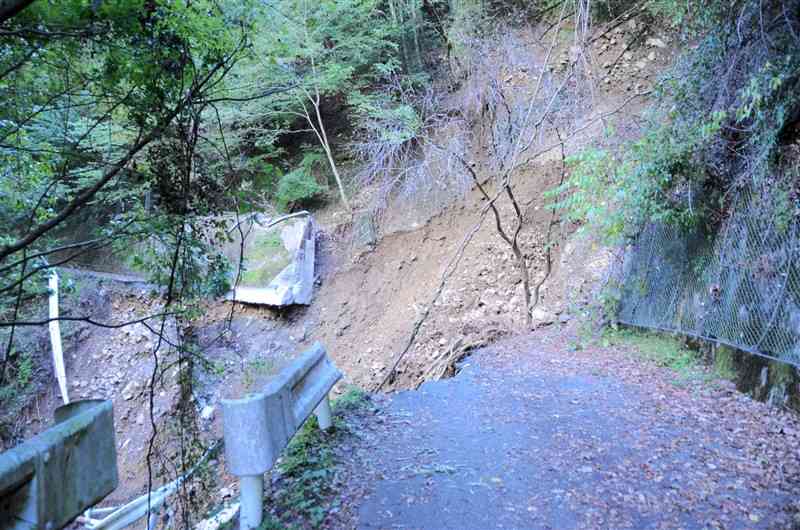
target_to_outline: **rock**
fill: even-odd
[[[215,407],[210,405],[206,405],[201,411],[200,416],[202,420],[208,421],[212,421],[215,415]]]
[[[534,327],[539,327],[548,325],[552,324],[555,320],[555,315],[552,313],[541,308],[534,308],[531,313],[532,321]]]
[[[234,493],[232,488],[226,487],[224,487],[220,489],[219,494],[222,499],[230,498],[234,496]]]
[[[646,66],[646,62],[642,60],[635,62],[635,66],[640,70],[645,68]]]
[[[563,313],[559,316],[559,322],[563,324],[564,324],[568,323],[571,319],[571,317],[569,314]]]
[[[130,381],[123,389],[121,393],[123,399],[127,401],[133,399],[134,396],[138,394],[139,387],[138,383],[134,381]]]
[[[667,47],[667,45],[662,39],[658,38],[651,38],[653,37],[646,39],[646,45],[652,47],[662,48],[662,49]]]
[[[657,55],[655,51],[652,51],[648,54],[647,59],[650,61],[655,61],[657,57]]]

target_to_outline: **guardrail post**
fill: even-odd
[[[332,426],[332,415],[329,397],[328,393],[315,409],[314,413],[318,421],[318,424],[321,430],[328,431]]]
[[[241,399],[223,400],[222,404],[226,462],[227,469],[240,479],[241,500],[240,505],[240,530],[251,530],[262,525],[263,503],[264,473],[272,467],[292,437],[312,413],[316,414],[321,429],[328,430],[332,425],[331,412],[328,395],[334,384],[341,378],[341,374],[328,357],[323,345],[316,343],[272,380],[262,392],[248,395]]]
[[[263,506],[264,474],[240,477],[241,498],[240,501],[240,528],[243,530],[252,530],[258,528],[261,524],[263,517]]]

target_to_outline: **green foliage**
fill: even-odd
[[[18,435],[17,428],[20,413],[27,403],[34,386],[33,379],[35,367],[33,357],[26,351],[19,351],[12,349],[5,367],[6,378],[0,384],[0,441],[4,442],[0,447],[11,441]]]
[[[733,350],[730,347],[718,346],[715,348],[714,359],[714,370],[721,378],[729,380],[735,380],[737,376],[734,354]]]
[[[383,143],[394,146],[409,142],[417,138],[422,128],[422,121],[417,110],[410,104],[393,100],[387,93],[377,93],[364,94],[356,92],[350,95],[349,102],[359,123],[359,127],[370,137],[370,141]]]
[[[32,357],[27,352],[12,353],[8,369],[12,376],[4,385],[0,386],[0,403],[4,408],[12,406],[10,403],[14,402],[28,387],[32,379],[34,366]]]
[[[604,332],[602,340],[604,346],[616,345],[632,348],[638,354],[660,366],[669,368],[687,376],[698,364],[698,358],[695,352],[684,347],[677,338],[665,334],[626,328],[622,328],[617,330],[609,329]]]
[[[778,208],[777,221],[786,224],[795,210],[790,197],[794,189],[787,178],[777,177],[780,148],[780,136],[800,108],[800,97],[797,89],[800,75],[800,44],[784,26],[773,28],[771,35],[764,35],[759,26],[759,17],[765,7],[750,1],[734,13],[715,1],[697,21],[704,30],[698,46],[688,52],[658,84],[648,127],[637,141],[615,148],[590,148],[570,158],[571,175],[562,187],[549,193],[555,207],[565,209],[569,219],[583,222],[602,236],[607,243],[622,244],[635,237],[647,223],[664,223],[679,229],[700,227],[713,231],[725,214],[732,186],[749,186]],[[656,2],[653,7],[680,17],[685,15],[671,2]]]
[[[290,209],[294,205],[318,198],[327,190],[317,182],[313,172],[315,166],[324,159],[319,152],[312,151],[305,153],[298,167],[284,175],[280,179],[275,197],[278,208],[282,210]]]
[[[310,526],[315,528],[321,525],[330,509],[338,505],[340,501],[336,498],[333,483],[338,465],[334,447],[348,432],[349,427],[345,421],[345,416],[365,407],[369,398],[364,391],[354,386],[349,386],[345,392],[333,402],[334,420],[333,430],[327,433],[320,430],[315,417],[311,416],[291,440],[277,466],[282,481],[273,491],[271,497],[267,499],[267,513],[261,529],[298,528]]]
[[[278,466],[281,473],[291,480],[290,488],[279,490],[274,500],[283,510],[280,519],[267,518],[266,527],[284,528],[287,521],[299,518],[309,523],[313,527],[318,527],[325,518],[329,496],[333,493],[331,487],[336,465],[330,436],[319,429],[316,419],[313,415],[301,428],[290,442]]]
[[[274,196],[279,181],[283,173],[279,166],[266,160],[262,157],[248,158],[243,169],[244,174],[237,188],[236,193],[241,212],[260,211],[268,210],[270,202]]]
[[[620,153],[591,148],[567,159],[571,172],[565,184],[545,194],[552,199],[564,197],[553,202],[552,207],[566,210],[567,217],[573,221],[582,221],[598,232],[607,243],[619,244],[636,235],[646,222],[665,222],[680,228],[689,228],[702,221],[707,212],[703,204],[697,201],[697,188],[706,176],[701,162],[696,155],[702,144],[719,131],[725,113],[716,113],[710,120],[697,123],[691,130],[684,130],[682,135],[676,135],[670,126],[658,126]]]
[[[180,293],[180,298],[185,310],[197,310],[190,305],[201,299],[218,297],[230,291],[231,264],[221,251],[222,243],[230,240],[222,220],[213,218],[183,219],[173,215],[152,216],[147,223],[151,236],[141,242],[136,252],[130,252],[129,242],[124,240],[118,243],[117,249],[120,253],[127,251],[131,267],[146,274],[151,282],[158,285],[171,286],[174,293]]]
[[[335,413],[357,410],[368,405],[369,398],[368,394],[362,389],[354,385],[348,385],[344,393],[334,400],[332,406]]]
[[[220,184],[203,171],[195,155],[192,134],[200,120],[212,87],[220,84],[228,67],[241,55],[252,16],[252,2],[167,2],[71,0],[55,4],[35,3],[5,23],[0,40],[0,97],[5,103],[0,110],[0,222],[4,226],[0,246],[21,241],[23,248],[4,257],[0,283],[0,316],[8,318],[21,287],[22,293],[42,292],[45,275],[31,272],[74,256],[50,253],[55,247],[76,242],[96,241],[80,250],[114,246],[119,255],[135,260],[153,279],[175,287],[173,294],[187,302],[226,290],[227,263],[211,249],[202,218],[218,212]],[[44,259],[25,260],[33,254],[41,254]],[[175,278],[167,271],[177,263]],[[0,371],[0,384],[8,375]],[[43,234],[31,232],[37,226]]]

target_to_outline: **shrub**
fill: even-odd
[[[713,231],[730,212],[732,189],[749,188],[771,197],[765,211],[780,206],[791,191],[784,178],[775,178],[775,174],[786,173],[779,166],[782,138],[800,113],[800,40],[796,36],[800,31],[795,9],[790,9],[778,2],[757,2],[750,0],[737,10],[724,10],[721,2],[711,2],[706,11],[695,22],[705,28],[699,43],[678,60],[673,70],[663,77],[656,86],[650,126],[639,140],[616,150],[588,150],[571,159],[572,177],[553,194],[564,198],[554,205],[566,209],[570,217],[586,221],[612,242],[622,243],[650,222],[667,223],[677,227],[706,227]],[[765,29],[761,22],[768,15],[775,23]],[[655,4],[668,10],[670,2],[662,1]],[[800,7],[800,1],[789,2],[795,8]],[[794,211],[783,204],[783,211]]]
[[[327,189],[319,184],[313,174],[313,167],[322,160],[322,155],[318,152],[311,152],[304,155],[300,165],[280,178],[276,194],[276,204],[282,210],[289,210],[298,204],[319,198]]]

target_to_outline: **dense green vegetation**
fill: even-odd
[[[310,417],[290,442],[276,470],[280,478],[267,501],[266,510],[268,514],[262,525],[263,530],[306,527],[301,522],[306,522],[312,528],[320,527],[331,508],[338,507],[340,501],[336,496],[336,490],[340,485],[341,477],[336,477],[342,454],[334,449],[350,436],[357,434],[349,422],[359,416],[369,414],[370,398],[362,389],[351,386],[333,402],[333,429],[328,432],[321,431],[314,416]]]
[[[731,190],[749,188],[765,203],[778,210],[777,222],[785,223],[800,212],[797,190],[798,157],[791,146],[797,138],[797,125],[800,114],[800,47],[798,14],[800,6],[795,2],[656,2],[646,9],[653,23],[669,15],[687,44],[696,42],[661,79],[654,90],[656,103],[650,112],[649,122],[641,137],[630,145],[610,142],[608,147],[589,149],[571,158],[572,176],[560,191],[571,192],[563,203],[572,219],[586,221],[611,243],[630,241],[650,222],[663,222],[679,227],[700,227],[713,231],[733,206]],[[764,216],[774,215],[770,208],[764,208]]]
[[[35,301],[45,290],[48,269],[100,251],[113,253],[167,289],[166,311],[191,318],[195,300],[224,293],[235,275],[218,249],[230,239],[223,216],[235,211],[289,209],[311,199],[327,198],[332,188],[349,208],[348,185],[336,162],[346,157],[339,136],[373,114],[364,96],[389,79],[422,79],[426,53],[439,46],[439,38],[418,1],[390,1],[390,11],[374,0],[247,2],[102,1],[73,0],[52,5],[45,2],[13,1],[0,22],[0,96],[6,104],[0,112],[0,294],[3,352],[0,356],[0,386],[14,370],[7,364],[17,357],[14,334],[21,322],[42,320]]]

